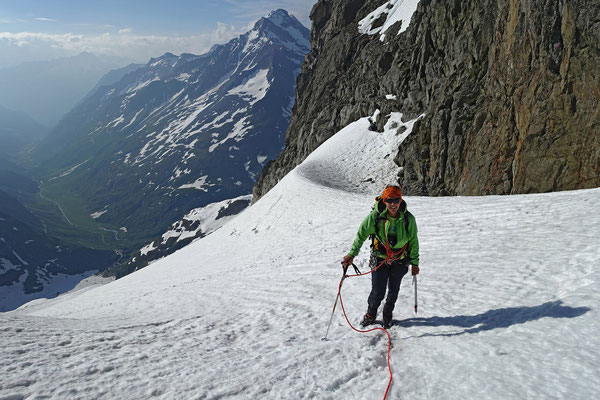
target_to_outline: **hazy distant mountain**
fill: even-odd
[[[22,111],[13,111],[0,106],[0,158],[7,160],[17,160],[19,152],[23,151],[25,146],[40,140],[49,132],[48,128],[38,123]]]
[[[117,83],[99,88],[68,114],[54,130],[36,155],[45,159],[43,166],[54,179],[45,183],[46,192],[68,196],[69,204],[81,207],[70,213],[81,219],[72,223],[83,226],[102,224],[104,228],[119,231],[120,245],[132,241],[145,243],[163,233],[174,222],[181,219],[191,209],[249,193],[257,175],[266,163],[277,156],[284,144],[284,138],[295,96],[295,82],[305,55],[309,50],[309,31],[284,10],[278,10],[257,22],[252,30],[226,44],[215,46],[209,53],[202,55],[183,54],[178,56],[168,53],[127,74]]]
[[[0,69],[0,104],[10,109],[24,111],[41,124],[52,127],[80,100],[95,86],[100,78],[112,69],[122,67],[126,62],[112,58],[101,58],[89,53],[82,53],[77,56],[46,61],[24,63],[14,67]]]
[[[97,90],[103,86],[108,86],[113,85],[120,81],[123,77],[129,73],[134,71],[144,66],[144,64],[137,64],[133,63],[121,68],[109,71],[108,73],[101,77],[95,86],[88,94],[88,96],[93,94]]]

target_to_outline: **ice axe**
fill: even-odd
[[[417,275],[413,275],[414,294],[414,312],[416,316],[418,311],[417,292]]]
[[[338,291],[333,308],[329,323],[327,327],[326,335],[321,339],[323,340],[327,340],[327,338],[330,327],[333,317],[340,295],[341,287],[346,276],[348,266],[344,266],[343,269],[343,275],[340,282]]]
[[[340,282],[338,291],[333,308],[329,323],[327,328],[326,335],[320,340],[327,340],[328,333],[330,328],[335,310],[340,296],[341,288],[342,285],[344,280],[347,276],[347,272],[348,266],[346,265],[347,266],[343,266],[343,275]]]

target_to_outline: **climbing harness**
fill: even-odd
[[[389,251],[383,243],[383,241],[378,238],[379,228],[382,218],[380,211],[379,213],[378,205],[381,200],[382,202],[382,195],[375,198],[376,202],[374,206],[373,205],[373,210],[377,210],[375,214],[375,232],[369,236],[371,240],[371,247],[377,254],[380,245],[386,248],[386,253]],[[405,208],[401,211],[403,220],[406,234],[409,236],[409,213]],[[411,248],[407,247],[407,253],[410,253],[410,249]],[[385,231],[385,224],[386,220],[384,220],[384,233]],[[386,241],[387,243],[387,236]]]

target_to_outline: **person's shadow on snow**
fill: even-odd
[[[447,317],[411,318],[405,320],[399,321],[399,325],[403,327],[428,326],[432,327],[451,326],[465,328],[464,331],[448,333],[428,333],[420,336],[454,336],[469,333],[475,333],[500,328],[507,328],[511,326],[545,318],[576,318],[592,310],[587,307],[575,307],[565,306],[561,300],[558,300],[531,307],[516,307],[491,310],[481,314],[470,316],[466,315]]]

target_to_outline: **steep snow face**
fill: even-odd
[[[29,304],[15,312],[1,315],[0,339],[4,345],[0,396],[218,398],[228,396],[243,399],[270,398],[370,399],[383,397],[388,377],[385,366],[387,341],[381,333],[357,334],[348,327],[338,305],[327,341],[323,341],[341,275],[340,260],[349,249],[359,224],[370,211],[374,198],[396,173],[389,149],[402,140],[398,124],[411,125],[389,114],[386,133],[370,132],[367,118],[355,122],[331,138],[254,205],[218,231],[145,268],[105,286]],[[600,305],[600,216],[596,211],[600,189],[535,195],[431,198],[407,197],[408,209],[416,216],[420,236],[419,316],[412,316],[413,293],[409,278],[404,279],[394,316],[399,326],[392,328],[391,365],[395,375],[389,398],[434,399],[463,398],[596,398],[600,393],[600,346],[598,309]],[[365,310],[370,278],[347,278],[341,294],[350,319],[356,324]],[[363,271],[368,269],[368,244],[354,261]],[[56,360],[61,360],[65,368],[56,369]]]

